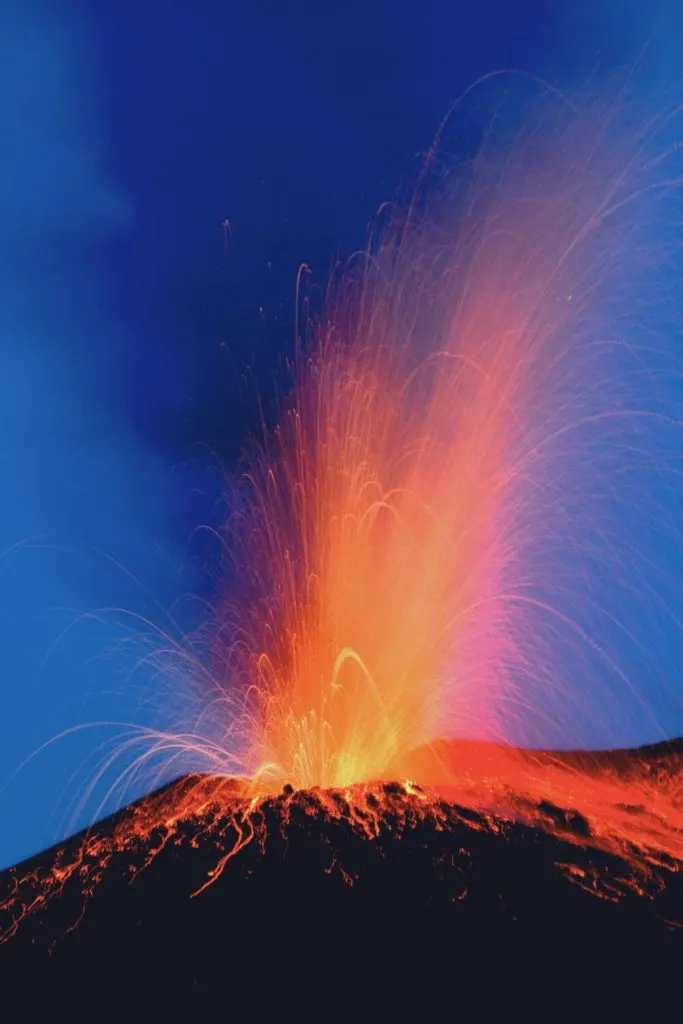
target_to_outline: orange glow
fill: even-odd
[[[584,324],[593,304],[599,308],[615,274],[614,255],[631,228],[623,223],[623,151],[607,155],[598,148],[601,125],[593,135],[575,126],[544,144],[522,137],[493,184],[476,179],[460,220],[436,230],[411,209],[403,222],[388,231],[357,273],[349,268],[297,356],[295,388],[277,430],[266,438],[247,477],[251,507],[235,546],[249,590],[236,615],[247,683],[242,709],[249,775],[290,782],[297,788],[343,786],[384,778],[402,778],[412,751],[433,739],[467,737],[511,743],[516,719],[540,716],[525,685],[532,675],[543,679],[551,701],[564,685],[537,628],[542,613],[565,619],[568,613],[537,596],[553,575],[553,549],[581,544],[576,492],[598,490],[602,468],[594,456],[596,434],[609,453],[611,429],[621,431],[617,444],[629,444],[628,409],[601,380],[611,369]],[[579,437],[595,422],[583,449]],[[590,700],[599,704],[605,692],[593,691]],[[557,161],[559,147],[566,149],[566,163]]]
[[[543,141],[533,125],[489,178],[481,170],[463,201],[460,222],[418,215],[416,202],[400,225],[389,230],[358,272],[350,267],[297,355],[295,388],[275,431],[267,433],[247,473],[248,506],[228,539],[242,594],[220,608],[214,650],[227,678],[214,675],[210,713],[228,718],[220,742],[205,740],[201,727],[187,733],[152,734],[148,756],[202,754],[209,771],[133,806],[108,838],[87,834],[76,856],[60,853],[51,872],[21,878],[2,906],[12,935],[22,918],[77,874],[87,894],[112,857],[134,844],[147,843],[150,860],[165,844],[183,841],[182,824],[191,822],[216,845],[216,864],[201,893],[251,841],[265,842],[264,806],[276,802],[285,818],[294,803],[310,813],[340,817],[372,842],[390,813],[394,829],[422,815],[451,828],[505,829],[522,823],[621,859],[625,870],[620,882],[589,876],[575,864],[562,866],[570,880],[611,898],[623,887],[645,891],[660,870],[677,870],[683,859],[683,777],[678,753],[658,762],[530,753],[514,749],[515,725],[542,717],[524,683],[539,679],[561,715],[563,685],[551,645],[538,628],[537,612],[568,620],[568,612],[549,607],[534,589],[545,570],[529,554],[580,544],[581,518],[575,516],[577,484],[589,492],[606,469],[578,439],[592,423],[603,436],[617,428],[623,449],[628,446],[629,404],[602,386],[609,362],[586,324],[615,273],[626,240],[636,235],[627,212],[643,183],[634,179],[638,144],[615,146],[599,121],[592,133],[582,121]],[[599,705],[605,694],[597,687],[589,698]]]
[[[500,550],[494,535],[504,496],[502,449],[506,441],[494,409],[500,400],[495,384],[484,383],[464,417],[457,414],[459,391],[469,384],[470,370],[453,382],[438,366],[428,407],[416,403],[403,363],[407,353],[386,349],[387,338],[371,336],[385,325],[355,328],[363,343],[354,351],[325,335],[319,355],[301,367],[296,406],[288,414],[272,448],[265,454],[257,487],[257,523],[252,554],[266,587],[253,621],[252,757],[257,774],[287,780],[297,787],[340,786],[402,774],[402,758],[415,746],[437,733],[443,713],[488,736],[494,731],[495,690],[504,683],[471,649],[459,649],[467,660],[454,679],[445,674],[458,634],[467,634],[476,604],[484,601]],[[475,373],[490,376],[484,353]]]
[[[605,877],[584,857],[585,866],[566,861],[555,865],[573,883],[604,899],[616,900],[626,893],[654,896],[683,861],[683,765],[680,753],[662,754],[659,760],[642,760],[635,754],[582,756],[522,752],[489,744],[441,743],[415,753],[413,767],[425,777],[449,778],[448,784],[422,786],[408,780],[396,784],[366,783],[340,788],[295,790],[290,787],[255,797],[251,783],[215,777],[187,777],[123,811],[113,830],[92,829],[76,844],[58,849],[53,863],[28,871],[12,870],[9,888],[0,903],[0,943],[13,937],[28,914],[39,913],[72,882],[78,884],[83,894],[82,910],[71,926],[76,928],[103,873],[117,861],[132,882],[165,847],[187,844],[215,850],[215,863],[202,884],[190,896],[199,897],[216,881],[245,847],[255,842],[263,848],[269,839],[268,813],[286,830],[292,811],[341,822],[363,839],[373,843],[385,829],[399,839],[422,822],[430,823],[441,833],[452,834],[454,857],[466,857],[469,830],[498,832],[503,842],[510,827],[525,825],[545,831],[582,851],[599,851],[619,858]],[[335,871],[351,886],[355,879],[345,870],[343,850],[330,850],[330,872]]]

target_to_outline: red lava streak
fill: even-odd
[[[248,784],[214,777],[188,777],[128,808],[109,835],[95,829],[84,835],[80,844],[60,848],[52,866],[22,873],[21,867],[12,871],[9,893],[0,906],[4,940],[13,936],[28,913],[41,910],[69,884],[77,884],[83,895],[83,910],[104,872],[117,861],[133,881],[165,847],[188,845],[213,850],[213,864],[202,883],[187,897],[198,897],[211,886],[250,843],[264,848],[274,823],[285,834],[292,812],[341,824],[368,842],[378,840],[384,831],[396,839],[424,823],[444,834],[452,833],[455,859],[465,856],[468,829],[494,831],[505,841],[506,830],[521,824],[550,834],[578,850],[599,852],[615,858],[617,866],[604,876],[586,859],[556,863],[569,880],[600,897],[615,900],[626,892],[652,895],[665,884],[667,871],[677,871],[683,861],[683,756],[674,750],[654,758],[632,753],[604,755],[541,754],[487,745],[453,743],[417,752],[416,762],[427,779],[432,771],[441,778],[445,770],[452,776],[450,785],[420,786],[415,783],[361,783],[341,789],[293,790],[290,785],[271,795],[254,796]],[[337,871],[349,885],[355,881],[345,866],[343,851],[330,850],[329,872]]]
[[[599,624],[616,614],[593,607],[598,579],[634,580],[634,549],[621,550],[610,517],[639,457],[651,468],[649,428],[670,420],[629,393],[629,380],[642,380],[649,349],[636,350],[619,333],[628,318],[612,313],[637,275],[628,261],[657,253],[642,228],[659,188],[650,139],[614,138],[612,115],[590,119],[563,109],[550,132],[534,121],[492,168],[483,152],[455,224],[449,216],[418,215],[419,200],[385,233],[361,268],[348,268],[298,353],[294,388],[276,430],[266,434],[244,478],[245,494],[226,534],[236,588],[221,598],[201,674],[210,691],[194,728],[153,734],[138,762],[177,764],[185,752],[202,759],[207,774],[193,776],[129,808],[107,837],[95,830],[57,854],[52,870],[13,875],[12,890],[1,907],[3,936],[75,879],[88,894],[112,860],[136,850],[130,870],[139,871],[168,844],[201,842],[215,850],[215,864],[193,895],[200,896],[248,845],[268,843],[272,808],[283,829],[292,812],[338,821],[372,843],[381,833],[404,834],[422,820],[453,836],[456,850],[468,828],[501,832],[527,825],[564,841],[566,877],[603,897],[654,889],[683,862],[683,792],[680,755],[549,755],[514,749],[521,731],[538,736],[549,719],[568,746],[569,728],[598,713],[619,727],[620,697],[634,688],[599,634]],[[621,869],[604,876],[570,851],[579,849],[618,859]],[[180,673],[191,677],[197,658],[181,652]],[[330,870],[347,871],[340,850],[331,857]]]

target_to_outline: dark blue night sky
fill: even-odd
[[[0,171],[0,308],[2,312],[0,435],[0,634],[2,638],[1,797],[0,868],[57,839],[74,809],[83,824],[93,805],[78,811],[75,773],[106,735],[106,730],[85,730],[58,741],[15,772],[32,751],[64,730],[91,722],[154,718],[156,681],[132,670],[136,655],[119,614],[97,610],[121,608],[159,622],[172,605],[182,626],[195,624],[196,608],[182,599],[207,590],[204,542],[191,539],[198,524],[211,521],[220,492],[218,460],[231,467],[256,421],[256,390],[268,402],[278,358],[292,349],[295,271],[305,260],[323,285],[334,262],[365,245],[368,225],[379,205],[412,179],[450,103],[479,76],[502,67],[534,72],[569,89],[632,63],[647,43],[648,83],[668,82],[681,35],[669,23],[665,32],[644,0],[478,2],[379,0],[252,0],[244,4],[222,0],[2,0],[0,121],[5,143]],[[680,646],[672,637],[663,664],[677,672]],[[473,143],[455,133],[448,145],[454,159]],[[670,713],[668,732],[683,732],[683,714]]]

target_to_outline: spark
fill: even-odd
[[[644,250],[645,228],[666,154],[651,159],[656,124],[642,137],[609,135],[612,117],[586,118],[570,107],[546,130],[531,122],[502,162],[479,161],[456,220],[442,208],[425,216],[417,200],[331,288],[324,311],[297,340],[293,391],[284,403],[278,427],[254,446],[236,512],[221,537],[232,563],[231,590],[220,594],[198,658],[173,642],[165,648],[179,676],[198,676],[205,710],[191,727],[174,731],[134,730],[104,760],[96,782],[125,754],[144,748],[117,780],[125,783],[152,764],[201,763],[202,771],[130,808],[108,839],[88,832],[76,853],[59,853],[52,871],[20,877],[0,908],[8,937],[25,917],[78,876],[87,894],[108,861],[135,846],[147,846],[146,864],[167,845],[186,841],[188,823],[217,850],[215,865],[195,897],[215,882],[247,845],[267,842],[267,809],[276,806],[283,822],[294,808],[338,819],[372,842],[390,819],[398,833],[420,818],[460,835],[463,827],[501,832],[520,823],[549,832],[574,846],[619,857],[624,876],[604,880],[577,864],[562,864],[567,879],[611,900],[625,890],[643,892],[683,862],[683,793],[680,755],[674,752],[656,764],[634,755],[628,763],[515,749],[515,737],[555,717],[567,731],[567,690],[554,648],[572,643],[590,670],[590,693],[578,688],[574,714],[602,713],[634,685],[583,611],[590,606],[597,624],[609,613],[591,606],[590,564],[620,580],[637,554],[608,529],[621,478],[656,456],[648,429],[678,431],[678,418],[627,389],[660,366],[646,363],[652,340],[639,349],[607,315],[641,273],[626,261]],[[348,882],[341,854],[334,861]]]

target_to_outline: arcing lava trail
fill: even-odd
[[[211,682],[196,729],[151,734],[136,767],[163,752],[169,762],[190,750],[208,769],[131,807],[110,830],[95,830],[58,852],[53,864],[12,874],[2,906],[4,938],[12,938],[28,915],[75,886],[88,895],[117,860],[138,874],[172,846],[211,847],[215,859],[193,890],[197,898],[247,852],[266,847],[293,817],[317,817],[371,843],[425,826],[454,842],[453,858],[472,832],[551,835],[563,848],[562,869],[571,881],[600,896],[657,892],[683,861],[681,754],[673,749],[657,759],[550,755],[514,749],[518,735],[542,735],[545,725],[570,740],[585,718],[618,721],[619,698],[634,686],[598,632],[610,609],[599,607],[593,582],[608,574],[633,584],[638,552],[609,529],[620,481],[647,464],[664,430],[678,431],[677,418],[639,389],[649,348],[639,348],[613,311],[642,273],[637,254],[654,256],[648,215],[671,184],[653,153],[656,125],[642,138],[611,134],[612,119],[562,110],[549,133],[536,121],[520,134],[507,158],[488,164],[484,151],[460,204],[460,218],[424,213],[419,197],[357,270],[349,267],[297,356],[295,387],[275,432],[267,433],[244,477],[244,499],[225,531],[234,588],[219,601],[201,677]],[[355,881],[343,850],[330,849],[327,869]],[[575,651],[572,685],[556,649]],[[191,675],[192,658],[184,658],[180,670]],[[656,450],[664,474],[666,445]]]
[[[430,771],[451,776],[450,785],[422,786],[410,782],[360,783],[343,788],[295,790],[289,785],[270,795],[255,796],[251,785],[215,777],[187,777],[135,804],[114,819],[113,827],[98,826],[33,865],[21,866],[6,874],[0,912],[4,940],[14,937],[28,915],[41,915],[68,893],[72,918],[63,922],[69,931],[79,923],[105,872],[111,869],[132,882],[166,850],[198,850],[202,869],[184,895],[198,897],[215,884],[246,849],[261,851],[301,820],[312,819],[312,832],[337,829],[338,847],[330,843],[319,866],[353,886],[357,878],[347,855],[350,835],[377,845],[420,830],[440,836],[439,845],[459,861],[467,860],[468,834],[485,832],[504,842],[507,833],[541,832],[553,837],[563,854],[553,865],[575,884],[604,899],[619,900],[626,894],[656,897],[683,862],[683,755],[678,746],[600,755],[543,754],[483,744],[452,743],[417,751],[415,763],[428,779]],[[462,877],[461,899],[467,898],[467,874]]]

